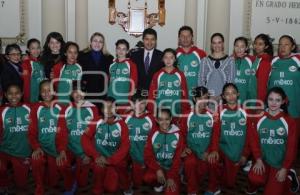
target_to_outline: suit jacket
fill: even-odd
[[[138,85],[137,89],[142,90],[149,90],[150,85],[153,75],[163,67],[162,57],[163,53],[160,50],[154,49],[152,57],[150,62],[150,66],[148,72],[149,73],[146,73],[144,63],[144,49],[140,49],[131,53],[130,57],[134,63],[135,62],[137,64],[138,76]]]
[[[102,93],[102,95],[91,96],[87,96],[86,100],[87,99],[102,99],[106,96],[107,92],[107,86],[104,84],[108,85],[108,81],[105,81],[105,79],[108,78],[109,72],[109,67],[110,65],[113,61],[113,56],[109,55],[102,55],[101,59],[99,63],[96,63],[93,59],[91,52],[92,51],[87,51],[89,52],[82,52],[79,54],[78,63],[82,66],[83,74],[82,80],[86,85],[86,89],[87,93],[98,93],[98,94]],[[85,71],[100,71],[106,75],[106,78],[101,74],[102,75],[96,74],[86,74]],[[91,102],[97,105],[98,106],[99,105],[95,102]]]
[[[5,92],[6,91],[8,86],[12,84],[16,84],[22,88],[23,88],[23,80],[21,75],[19,75],[18,71],[8,62],[3,65],[1,73],[1,82],[2,88]]]

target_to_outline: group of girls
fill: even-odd
[[[222,96],[224,104],[220,106],[217,113],[212,113],[208,108],[209,96],[208,89],[204,87],[197,87],[193,98],[194,104],[193,108],[187,116],[180,119],[179,125],[173,124],[171,110],[164,108],[159,109],[157,117],[153,117],[146,109],[147,102],[145,97],[138,93],[132,96],[132,108],[125,119],[115,113],[115,98],[107,97],[102,108],[100,117],[96,107],[88,101],[84,100],[84,84],[78,89],[77,81],[73,83],[71,97],[72,103],[67,106],[62,106],[55,101],[50,80],[43,80],[39,87],[41,102],[31,106],[22,102],[22,89],[17,85],[10,85],[5,93],[8,102],[1,110],[1,145],[0,184],[2,190],[7,189],[13,182],[21,193],[28,188],[28,174],[31,166],[35,185],[35,194],[44,194],[46,188],[55,192],[60,177],[63,177],[65,194],[73,194],[76,190],[87,186],[89,179],[89,171],[93,171],[93,194],[113,193],[120,190],[125,194],[132,194],[134,190],[145,184],[153,186],[155,191],[163,191],[167,194],[180,194],[180,168],[184,167],[184,176],[187,182],[187,194],[197,194],[204,178],[208,173],[208,184],[206,194],[218,194],[223,188],[234,187],[239,167],[245,163],[251,153],[253,157],[254,163],[249,173],[249,187],[246,192],[253,195],[260,187],[264,185],[264,194],[290,194],[291,181],[288,177],[289,170],[294,164],[297,139],[295,122],[287,113],[287,97],[284,91],[278,87],[271,88],[268,92],[266,97],[266,110],[253,120],[248,115],[248,111],[242,108],[238,102],[239,91],[235,84],[229,83],[223,87]],[[8,163],[12,163],[13,177],[9,177],[9,173],[7,167]]]
[[[132,194],[133,190],[146,183],[154,187],[154,191],[162,191],[166,194],[179,194],[181,185],[179,172],[183,169],[184,177],[187,182],[187,194],[199,194],[199,183],[208,173],[208,184],[206,194],[218,194],[225,187],[235,187],[235,182],[240,166],[244,165],[248,158],[252,158],[254,162],[249,173],[249,186],[246,193],[253,194],[263,185],[265,194],[289,194],[291,183],[288,177],[296,157],[300,110],[297,98],[300,91],[300,56],[295,54],[296,44],[292,37],[285,35],[279,39],[278,57],[272,58],[273,50],[270,38],[262,33],[256,37],[254,43],[255,58],[249,55],[249,47],[247,39],[240,37],[235,40],[233,53],[235,75],[231,81],[223,85],[220,96],[211,98],[215,100],[222,99],[222,104],[217,103],[216,112],[209,109],[210,95],[209,88],[203,86],[194,88],[193,96],[187,90],[196,86],[189,86],[184,73],[177,66],[176,50],[166,49],[163,54],[164,67],[154,75],[147,98],[134,89],[137,85],[137,66],[126,56],[130,49],[127,40],[121,39],[116,42],[116,58],[107,71],[109,76],[108,97],[104,98],[100,110],[84,98],[90,83],[81,82],[84,68],[77,63],[79,48],[77,44],[72,42],[63,43],[62,39],[49,36],[45,54],[40,58],[40,42],[34,38],[28,42],[28,54],[20,67],[21,49],[15,45],[10,45],[6,50],[7,63],[17,71],[17,75],[5,65],[1,71],[1,83],[4,90],[4,99],[8,102],[1,107],[0,132],[1,137],[0,148],[0,188],[5,194],[13,182],[17,186],[17,190],[21,193],[28,187],[28,173],[31,167],[35,185],[35,194],[44,194],[46,189],[54,191],[62,175],[65,194],[74,194],[75,190],[87,186],[90,170],[93,170],[93,194],[121,191],[125,194]],[[262,105],[261,110],[247,109],[247,102],[255,98],[254,105]],[[224,40],[219,34],[212,36],[212,43]],[[219,64],[216,68],[223,68],[222,59],[214,58]],[[91,47],[93,41],[103,37],[97,34],[91,39]],[[13,178],[7,168],[11,162],[13,170]],[[94,52],[93,57],[96,61],[103,57]]]

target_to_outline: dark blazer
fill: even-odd
[[[1,85],[3,90],[6,91],[7,87],[12,84],[16,84],[22,88],[23,88],[23,81],[21,75],[19,75],[18,71],[8,62],[6,63],[4,63],[1,72]]]
[[[86,99],[90,100],[95,99],[99,100],[103,99],[106,95],[108,91],[103,91],[108,87],[104,84],[108,85],[108,81],[105,81],[105,79],[108,78],[109,72],[109,68],[110,64],[112,64],[113,60],[113,56],[109,55],[102,55],[101,59],[99,63],[96,63],[93,59],[91,52],[92,51],[87,51],[89,52],[80,52],[78,60],[78,63],[82,66],[83,74],[82,80],[86,85],[86,89],[87,93],[103,93],[103,95],[91,96],[87,96]],[[106,75],[106,78],[102,75],[88,74],[84,73],[84,71],[100,71]],[[99,106],[100,104],[93,102],[91,102]]]
[[[143,90],[149,90],[150,85],[153,75],[163,67],[162,57],[163,53],[160,50],[154,49],[153,54],[151,60],[149,70],[147,75],[145,71],[144,60],[144,49],[142,48],[138,50],[131,53],[130,56],[131,60],[137,64],[138,76],[138,89]]]

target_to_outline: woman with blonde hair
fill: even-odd
[[[83,51],[79,55],[79,63],[82,67],[83,73],[82,81],[86,84],[86,90],[89,95],[90,92],[92,96],[87,96],[87,99],[97,106],[99,109],[101,105],[100,102],[106,95],[107,91],[105,91],[107,88],[107,83],[106,79],[108,78],[109,67],[113,60],[113,56],[108,52],[106,48],[105,39],[104,35],[98,32],[96,32],[91,35],[90,40],[90,44],[88,48]],[[94,73],[91,72],[94,71]]]

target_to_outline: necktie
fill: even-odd
[[[148,51],[144,62],[145,70],[145,72],[148,73],[148,71],[150,64],[150,58],[149,54],[150,54]]]

